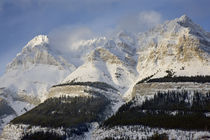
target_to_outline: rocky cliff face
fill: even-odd
[[[156,27],[147,32],[138,35],[138,43],[137,47],[138,61],[136,69],[137,69],[139,75],[136,81],[139,81],[144,78],[153,75],[155,76],[152,78],[158,77],[162,77],[168,74],[165,72],[168,70],[172,70],[176,76],[187,75],[187,76],[200,75],[209,75],[210,71],[210,49],[209,45],[210,39],[207,32],[206,32],[198,25],[194,23],[190,18],[185,15],[181,17],[170,21],[167,21],[163,24]],[[129,89],[125,95],[125,98],[129,98],[133,87],[135,84]]]
[[[137,68],[141,76],[145,72],[144,69],[149,69],[149,72],[165,71],[167,69],[173,69],[177,75],[181,75],[186,70],[187,70],[189,75],[195,75],[197,74],[204,75],[209,73],[209,71],[205,72],[201,69],[191,70],[187,68],[190,67],[196,63],[200,66],[209,67],[209,55],[210,51],[209,44],[210,40],[205,31],[199,26],[193,23],[191,19],[185,15],[172,21],[168,21],[162,25],[160,25],[145,33],[139,35],[139,41],[138,39],[139,45],[138,53],[139,55],[138,60],[138,64]],[[185,67],[185,70],[180,71],[181,67]],[[183,74],[186,75],[186,73]]]
[[[209,92],[210,92],[210,83],[202,83],[186,82],[187,83],[179,82],[178,83],[172,82],[165,82],[161,83],[157,82],[158,83],[154,82],[156,83],[141,83],[134,86],[132,93],[132,97],[141,98],[145,96],[152,96],[159,92],[177,91],[186,91],[190,93],[199,92],[205,94]]]

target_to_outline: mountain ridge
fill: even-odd
[[[169,21],[157,26],[146,32],[137,34],[128,33],[127,31],[119,32],[114,38],[109,38],[101,37],[89,40],[82,40],[74,45],[75,48],[69,52],[71,59],[60,51],[52,48],[48,37],[44,35],[40,35],[31,40],[8,66],[7,71],[0,79],[0,86],[8,88],[12,91],[11,95],[23,96],[25,100],[25,103],[31,104],[28,99],[31,97],[36,97],[40,99],[40,103],[49,98],[57,98],[61,96],[71,96],[68,92],[70,89],[75,92],[72,96],[89,95],[86,89],[91,90],[89,86],[76,86],[72,83],[92,83],[102,82],[110,85],[118,90],[117,94],[113,96],[110,96],[110,100],[115,100],[114,102],[116,111],[123,102],[122,98],[127,101],[131,101],[136,94],[135,89],[137,83],[143,79],[150,77],[150,78],[159,78],[167,76],[170,71],[175,76],[185,76],[210,75],[210,40],[209,33],[205,31],[198,25],[194,23],[190,18],[184,15],[179,18]],[[59,87],[53,87],[53,85],[61,85],[66,85]],[[70,84],[73,88],[69,88]],[[120,100],[116,100],[116,96]],[[10,99],[4,98],[6,101]],[[4,94],[0,94],[0,97]]]

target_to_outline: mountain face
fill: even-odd
[[[13,117],[7,120],[5,115],[1,115],[0,118],[4,120],[6,119],[5,124],[16,116],[22,114],[33,107],[38,104],[45,99],[49,88],[53,85],[63,80],[69,73],[75,69],[74,65],[71,64],[64,59],[61,55],[57,54],[50,49],[48,37],[43,35],[40,35],[31,40],[13,60],[12,62],[8,64],[5,74],[0,78],[0,82],[1,90],[0,98],[4,99],[10,107],[14,110]]]
[[[173,71],[174,75],[179,76],[184,76],[205,75],[209,75],[210,65],[210,56],[209,58],[210,50],[209,45],[210,39],[207,32],[206,32],[198,25],[192,22],[190,18],[185,15],[181,17],[171,21],[167,21],[163,24],[156,27],[147,32],[138,34],[138,48],[136,53],[138,54],[138,63],[136,68],[138,72],[138,81],[147,77],[153,76],[153,78],[166,76],[167,75],[166,71]],[[134,96],[131,95],[133,87],[133,85],[124,96],[125,98],[130,99]]]
[[[18,54],[17,55],[13,60],[12,62],[8,64],[6,72],[1,78],[0,83],[1,81],[1,86],[4,87],[12,89],[19,94],[38,98],[41,100],[47,91],[48,88],[54,84],[55,84],[63,79],[69,73],[75,69],[75,67],[64,59],[61,55],[57,54],[50,49],[49,45],[49,41],[47,36],[40,35],[31,40],[22,50],[22,52]]]
[[[99,47],[90,52],[88,55],[84,64],[80,66],[73,72],[68,76],[66,77],[62,83],[67,83],[72,81],[77,82],[91,81],[92,82],[100,81],[102,82],[109,83],[119,89],[120,91],[125,92],[130,85],[130,84],[134,82],[135,77],[137,76],[137,72],[135,68],[137,63],[136,60],[134,52],[135,48],[129,44],[122,40],[118,40],[115,42],[112,40],[108,40],[104,47]],[[130,53],[132,52],[133,54]]]
[[[182,17],[169,21],[155,27],[144,33],[134,34],[123,31],[118,33],[115,37],[111,38],[102,37],[89,40],[82,40],[77,44],[77,48],[69,52],[70,59],[59,51],[52,48],[50,41],[47,36],[40,35],[31,40],[7,67],[7,71],[0,79],[1,92],[0,95],[0,110],[9,109],[4,113],[0,114],[0,119],[3,120],[2,126],[9,122],[13,117],[20,116],[13,120],[5,128],[2,134],[1,138],[8,139],[14,138],[13,131],[17,135],[16,139],[26,139],[49,135],[57,137],[60,139],[72,138],[79,139],[104,139],[111,134],[112,138],[117,135],[120,138],[138,139],[152,137],[157,130],[153,127],[161,127],[161,133],[169,135],[169,138],[177,138],[179,133],[183,136],[186,132],[190,135],[195,135],[195,139],[201,136],[209,136],[210,134],[204,131],[206,129],[198,125],[192,126],[193,129],[182,126],[164,126],[155,124],[155,117],[161,118],[157,112],[164,112],[168,119],[177,118],[183,120],[177,124],[181,124],[185,121],[184,116],[176,116],[176,112],[189,115],[190,113],[194,114],[197,110],[194,106],[199,105],[204,110],[199,110],[200,115],[208,114],[210,110],[208,106],[210,88],[209,84],[210,66],[210,35],[188,17],[184,14]],[[139,116],[148,117],[154,122],[148,125],[144,122],[135,121],[135,115]],[[161,100],[161,96],[166,98],[174,103],[169,105],[179,104],[178,108],[162,108],[170,103]],[[149,104],[153,103],[154,99],[160,106],[151,112],[151,108],[147,106],[142,106],[142,103]],[[209,122],[209,118],[204,117],[200,121],[205,124]],[[78,118],[76,119],[69,119],[67,123],[61,116],[69,116],[66,118]],[[134,137],[130,137],[135,133],[143,134]],[[118,117],[125,114],[125,118],[118,119]],[[124,106],[123,98],[127,102]],[[196,130],[200,130],[198,137]],[[180,129],[180,132],[175,131],[174,129]],[[142,129],[148,130],[148,134],[144,131]],[[119,120],[115,125],[114,120]],[[155,116],[147,116],[151,113]],[[205,128],[209,131],[209,125]],[[168,97],[170,93],[174,96]],[[44,130],[50,133],[45,134]],[[33,119],[34,114],[37,118]],[[190,119],[194,121],[195,117]],[[175,116],[169,116],[174,114],[175,111]],[[127,124],[122,123],[124,120]]]
[[[150,75],[151,75],[157,72],[157,75],[161,75],[166,70],[172,69],[175,73],[175,75],[205,75],[209,74],[209,56],[210,50],[209,45],[210,39],[207,32],[204,31],[200,26],[193,23],[191,19],[185,15],[172,21],[168,21],[163,24],[156,27],[145,33],[140,34],[138,37],[139,46],[137,53],[139,53],[137,70],[138,70],[140,76],[147,74],[149,72],[144,71],[144,68],[149,69]]]

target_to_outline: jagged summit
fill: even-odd
[[[104,82],[112,83],[117,86],[122,85],[125,90],[121,90],[124,92],[130,86],[132,82],[125,83],[124,85],[126,77],[130,81],[137,81],[147,76],[153,75],[155,72],[157,77],[163,76],[167,74],[165,71],[169,69],[173,69],[176,75],[204,75],[208,73],[208,71],[203,71],[200,67],[202,67],[205,69],[209,69],[208,58],[208,47],[209,49],[208,41],[205,36],[205,32],[187,16],[185,15],[170,21],[167,21],[163,24],[157,26],[147,32],[136,35],[125,31],[120,31],[116,36],[111,39],[106,40],[105,45],[96,46],[88,55],[87,59],[82,66],[79,66],[77,70],[69,75],[63,82],[68,82],[76,79],[76,81],[97,81],[101,80]],[[196,68],[193,68],[195,65],[200,66]]]
[[[181,26],[188,29],[190,34],[200,37],[207,38],[209,38],[209,36],[207,32],[199,25],[195,23],[194,23],[192,19],[186,15],[185,15],[181,16],[181,17],[174,20],[175,21]]]
[[[183,15],[179,18],[178,17],[178,21],[183,22],[191,22],[193,21],[189,18],[191,17],[189,17],[185,14]]]
[[[64,79],[69,73],[75,70],[75,66],[67,61],[63,56],[59,54],[55,51],[51,49],[48,37],[45,35],[39,35],[35,37],[24,46],[21,52],[17,54],[17,55],[12,61],[12,62],[7,65],[7,69],[5,74],[0,78],[0,87],[12,88],[12,94],[20,94],[24,96],[28,96],[42,100],[47,92],[47,91],[52,85],[57,83]]]
[[[68,69],[70,69],[74,66],[69,66],[72,65],[68,63],[60,54],[56,53],[57,52],[51,49],[53,48],[50,48],[50,45],[48,37],[45,35],[39,35],[35,37],[30,41],[27,44],[22,50],[21,52],[17,54],[17,55],[13,60],[12,62],[7,65],[7,72],[17,69],[22,68],[23,71],[32,67],[35,65],[43,64],[46,65],[52,65],[60,67],[60,69],[65,69],[69,67],[72,67]]]
[[[206,75],[210,74],[210,40],[206,31],[205,31],[198,25],[193,22],[190,18],[184,15],[171,21],[167,21],[163,24],[159,25],[148,31],[144,33],[140,33],[137,37],[138,38],[137,51],[138,56],[137,69],[139,77],[137,81],[149,76],[154,75],[154,77],[162,77],[167,75],[166,70],[172,70],[176,76],[187,76],[202,75]],[[132,90],[132,86],[130,91],[129,89],[125,97],[129,96],[129,95]]]
[[[194,23],[192,19],[188,16],[185,14],[180,17],[173,20],[172,21],[172,22],[176,22],[182,26],[184,27],[196,29],[200,29],[198,30],[202,29],[198,24]]]
[[[38,46],[46,46],[44,45],[49,44],[49,39],[47,35],[39,35],[35,37],[30,41],[29,41],[25,47],[23,48],[32,48]]]
[[[150,36],[150,38],[158,34],[160,35],[163,34],[169,34],[173,35],[184,34],[188,34],[193,35],[197,37],[210,38],[207,36],[209,36],[207,32],[199,25],[195,23],[194,23],[192,19],[186,15],[184,15],[178,18],[174,18],[176,19],[166,21],[162,24],[158,25],[150,30],[144,33],[139,33],[142,34]]]
[[[18,68],[21,67],[26,68],[33,64],[37,63],[41,63],[41,61],[45,61],[40,57],[43,57],[45,53],[46,56],[48,54],[48,50],[47,46],[49,45],[49,40],[47,36],[45,35],[38,35],[28,42],[23,48],[21,52],[17,54],[17,55],[13,60],[12,62],[7,65],[7,72]]]

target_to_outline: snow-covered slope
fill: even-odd
[[[175,75],[206,75],[210,73],[210,60],[210,39],[205,31],[198,25],[193,23],[191,19],[185,15],[174,20],[165,22],[164,24],[156,27],[145,33],[140,34],[138,37],[138,41],[139,47],[137,52],[139,55],[137,68],[140,76],[147,75],[145,74],[151,75],[158,71],[164,71],[168,69],[173,69],[174,72],[176,72]]]
[[[0,86],[8,88],[13,91],[20,95],[29,96],[39,98],[41,101],[43,96],[44,97],[47,91],[52,85],[57,83],[62,80],[68,74],[76,68],[71,64],[66,61],[62,56],[60,56],[51,50],[49,46],[49,42],[48,37],[43,35],[39,35],[30,41],[23,49],[21,53],[17,54],[17,55],[13,60],[12,62],[8,64],[6,73],[0,78]]]
[[[32,104],[36,104],[38,101],[38,100],[33,98],[33,101],[31,98],[30,103],[25,101],[24,98],[19,97],[18,95],[14,94],[14,92],[10,91],[11,90],[5,88],[1,88],[0,91],[0,125],[0,132],[1,132],[4,126],[14,118],[20,115],[21,115],[35,106]]]
[[[131,38],[126,32],[120,32],[113,40],[109,39],[107,39],[106,44],[105,42],[104,46],[100,46],[94,49],[89,53],[85,59],[85,60],[84,64],[79,67],[66,78],[64,80],[62,83],[68,83],[73,81],[76,82],[84,82],[89,81],[94,82],[98,81],[108,83],[114,86],[123,93],[128,89],[132,82],[133,83],[134,83],[137,75],[136,66],[137,62],[137,57],[135,53],[136,48],[135,45],[135,38]]]
[[[62,54],[66,57],[64,58],[66,58],[73,64],[77,67],[78,67],[83,64],[86,60],[87,57],[90,52],[98,47],[100,47],[104,46],[107,40],[105,37],[97,37],[99,38],[94,38],[87,40],[81,40],[74,43],[69,46],[69,51],[65,53]],[[58,51],[60,51],[59,48]]]
[[[45,99],[47,91],[51,86],[60,82],[70,73],[76,68],[68,62],[58,53],[50,49],[50,45],[48,37],[43,35],[39,35],[30,41],[22,50],[13,60],[12,62],[8,64],[6,72],[0,79],[0,87],[5,89],[1,92],[0,96],[6,95],[8,96],[4,96],[5,101],[9,103],[9,105],[13,108],[17,115],[22,115],[18,112],[26,107],[27,104],[36,105]],[[17,97],[22,99],[21,102],[23,103],[16,104],[17,99],[12,97]],[[24,113],[25,111],[21,112]],[[10,97],[11,94],[11,99]]]

